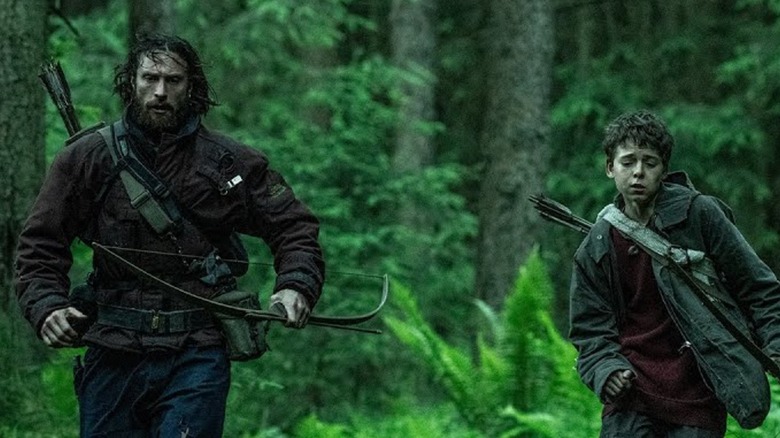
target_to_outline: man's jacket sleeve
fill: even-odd
[[[627,359],[621,354],[618,340],[617,317],[612,303],[607,298],[609,284],[605,275],[581,248],[575,257],[570,290],[570,339],[578,351],[577,370],[583,382],[603,400],[603,389],[605,381],[611,373],[618,370],[633,369]]]
[[[68,306],[68,293],[70,285],[68,273],[72,263],[72,256],[70,247],[87,215],[88,205],[84,202],[89,196],[83,185],[84,167],[79,165],[82,160],[77,158],[76,149],[72,145],[56,157],[31,208],[30,213],[19,237],[15,265],[15,286],[19,304],[24,315],[38,334],[45,318],[53,311]]]
[[[267,243],[274,256],[274,266],[277,276],[274,291],[289,288],[302,293],[313,308],[320,296],[324,279],[325,266],[322,251],[318,241],[319,229],[319,221],[303,203],[297,199],[290,187],[279,173],[266,167],[255,169],[249,180],[250,220],[249,229],[244,231],[248,234],[259,236]]]

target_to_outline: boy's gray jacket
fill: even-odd
[[[664,183],[657,199],[652,227],[671,242],[685,248],[703,251],[712,261],[722,277],[726,299],[718,303],[739,326],[751,331],[756,342],[770,357],[780,356],[780,284],[772,271],[757,255],[728,217],[727,207],[715,198],[677,184]],[[743,428],[759,427],[767,415],[770,404],[770,394],[766,375],[762,367],[715,318],[678,275],[653,260],[653,269],[662,298],[673,320],[683,336],[690,343],[700,368],[716,395]],[[575,254],[571,287],[570,308],[571,324],[570,337],[579,353],[577,368],[584,383],[601,397],[605,381],[613,371],[634,368],[620,352],[618,327],[625,311],[615,259],[616,255],[610,237],[611,225],[603,219],[598,219]]]

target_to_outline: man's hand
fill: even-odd
[[[71,324],[77,321],[86,320],[87,316],[82,313],[74,307],[68,307],[52,312],[45,320],[40,331],[40,336],[46,345],[54,348],[71,347],[79,340],[80,336]]]
[[[632,370],[618,370],[610,374],[604,385],[604,394],[607,401],[613,402],[622,397],[632,388],[632,381],[636,376]]]
[[[283,289],[273,294],[270,298],[270,303],[269,307],[273,307],[277,303],[282,305],[285,311],[287,320],[285,322],[285,326],[289,327],[300,328],[305,326],[310,314],[310,311],[308,303],[304,296],[300,293],[291,289]]]

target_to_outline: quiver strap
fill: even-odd
[[[181,215],[170,191],[164,183],[152,172],[143,165],[129,146],[127,140],[127,133],[121,120],[102,128],[97,131],[103,138],[109,150],[112,160],[119,170],[119,176],[126,190],[133,208],[137,209],[144,218],[157,233],[162,234],[170,232],[181,223]]]

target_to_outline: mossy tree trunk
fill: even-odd
[[[136,36],[147,33],[157,33],[172,34],[176,31],[175,20],[175,9],[173,0],[128,0],[129,16],[129,41],[131,44],[135,40]]]
[[[0,311],[4,324],[11,332],[9,338],[24,344],[27,336],[18,336],[16,332],[31,333],[21,320],[13,286],[14,263],[17,240],[31,204],[39,189],[45,169],[45,153],[44,92],[37,76],[46,54],[46,2],[42,0],[0,0],[0,94],[2,101],[0,108],[0,198],[0,286],[3,293],[0,302]]]
[[[530,0],[518,1],[490,0],[488,4],[487,26],[483,33],[483,53],[486,72],[486,96],[481,137],[481,148],[484,155],[484,164],[478,204],[479,230],[477,254],[476,288],[477,296],[495,308],[501,306],[517,275],[519,267],[528,254],[540,231],[540,222],[527,197],[542,191],[549,158],[550,123],[549,118],[554,41],[552,5],[546,0]]]
[[[392,167],[397,177],[416,177],[434,162],[434,145],[433,132],[423,127],[434,120],[435,83],[434,72],[436,40],[435,25],[436,2],[432,0],[392,0],[390,15],[392,60],[394,64],[405,71],[399,85],[401,97],[399,105],[399,116],[395,131]],[[431,216],[436,213],[425,208],[415,196],[402,200],[396,213],[398,223],[405,226],[411,234],[418,236],[429,236],[431,229]],[[425,270],[430,268],[430,243],[423,238],[411,238],[405,241],[403,262],[415,278],[409,278],[411,287],[422,287],[419,283],[425,276]]]

